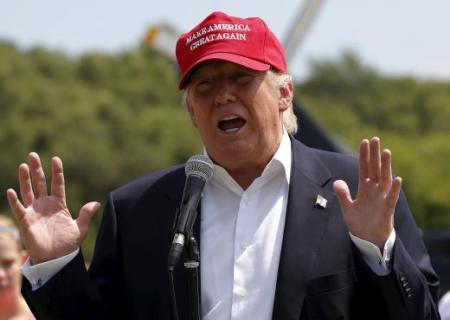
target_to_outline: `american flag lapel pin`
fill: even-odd
[[[319,194],[316,199],[315,206],[320,208],[325,209],[327,205],[327,199],[326,199],[322,196]]]

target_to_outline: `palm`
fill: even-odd
[[[393,228],[393,217],[401,186],[401,179],[397,178],[393,179],[391,171],[391,155],[389,151],[385,150],[380,154],[380,147],[378,138],[372,138],[370,144],[366,139],[361,143],[360,154],[359,184],[356,199],[352,199],[346,183],[342,181],[336,181],[334,187],[336,193],[340,204],[343,217],[351,233],[361,238],[371,242],[383,248],[385,242],[389,236]]]
[[[33,262],[41,262],[63,256],[77,249],[85,237],[90,218],[98,207],[99,203],[89,203],[82,207],[78,220],[73,219],[66,205],[64,179],[62,168],[62,163],[57,157],[52,160],[52,178],[51,195],[47,195],[47,188],[40,160],[37,154],[30,154],[30,167],[24,164],[19,167],[19,180],[23,205],[18,199],[14,190],[8,190],[8,198],[11,207],[16,214],[24,243]]]
[[[73,220],[68,210],[60,200],[52,196],[46,196],[35,200],[32,205],[26,208],[26,213],[23,218],[24,224],[27,228],[27,232],[23,232],[24,236],[23,241],[30,252],[41,252],[41,254],[53,258],[69,253],[77,248],[78,239],[80,238],[80,231],[75,220]]]

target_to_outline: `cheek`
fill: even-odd
[[[194,127],[198,128],[197,123],[197,122],[194,110],[189,104],[187,107],[187,111],[191,120],[191,121],[194,126]]]
[[[190,114],[191,123],[192,123],[194,127],[198,129],[198,127],[196,119],[194,115],[192,114]]]
[[[13,287],[20,287],[21,285],[22,277],[19,266],[18,268],[14,268],[13,271],[12,269],[9,275],[9,279]]]
[[[208,108],[205,106],[198,106],[195,108],[189,108],[189,113],[191,120],[192,123],[196,129],[200,131],[200,133],[203,131],[210,131],[211,119],[211,115],[208,111]]]
[[[259,105],[258,110],[255,110],[256,116],[259,120],[267,129],[278,125],[281,115],[277,102],[271,95],[270,97],[264,101]],[[269,99],[273,99],[270,102]]]
[[[2,279],[3,284],[6,284],[10,291],[11,290],[16,290],[16,289],[21,287],[22,280],[22,276],[20,271],[20,267],[15,267],[13,268],[9,268],[5,273],[3,276],[3,281]]]

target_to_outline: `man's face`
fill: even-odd
[[[282,132],[282,112],[287,109],[289,103],[292,99],[292,85],[287,85],[282,88],[276,85],[266,72],[253,71],[231,63],[220,61],[210,61],[201,65],[193,74],[187,90],[187,105],[193,124],[198,130],[208,153],[213,160],[230,171],[251,168],[257,168],[262,170],[275,153],[281,140]]]

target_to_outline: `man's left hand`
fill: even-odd
[[[333,187],[339,201],[343,218],[349,230],[353,235],[370,242],[378,246],[382,253],[385,244],[394,227],[394,213],[401,189],[401,177],[392,178],[391,161],[391,153],[387,148],[380,153],[380,139],[374,136],[370,141],[366,139],[362,140],[360,147],[359,166],[359,181],[357,195],[353,200],[346,182],[339,180],[335,181]]]

